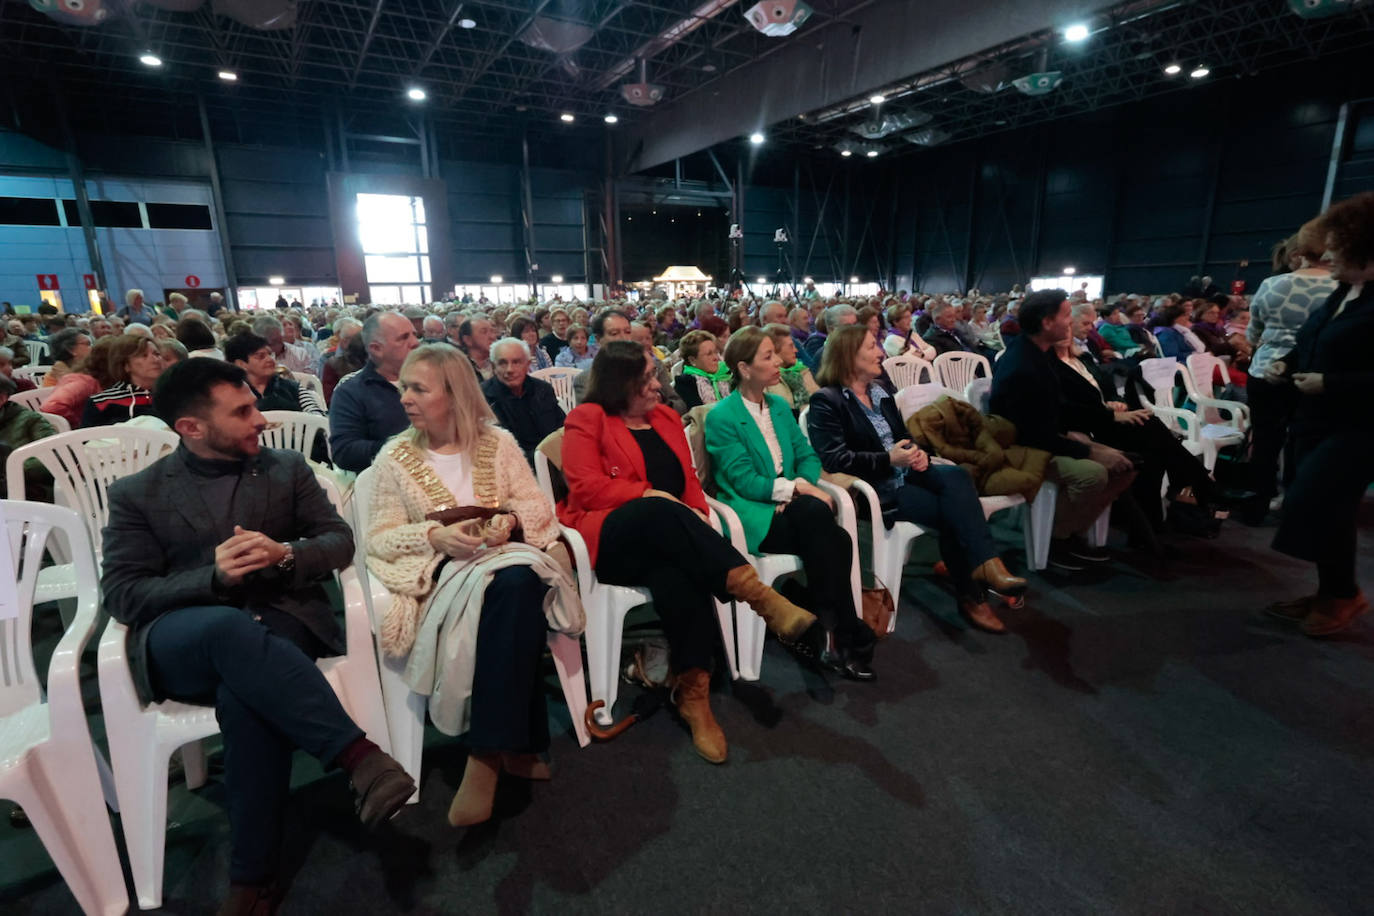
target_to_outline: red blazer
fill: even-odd
[[[562,446],[563,473],[569,488],[568,496],[556,507],[560,521],[578,531],[585,540],[593,567],[596,563],[601,526],[610,512],[629,501],[640,497],[650,488],[642,452],[622,418],[606,414],[601,405],[583,403],[566,416]],[[708,511],[704,493],[693,468],[681,417],[669,407],[659,403],[645,418],[679,458],[686,482],[681,501],[704,514]]]

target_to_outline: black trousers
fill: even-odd
[[[541,602],[548,586],[527,566],[498,569],[486,590],[477,634],[476,657],[469,729],[464,739],[471,752],[481,754],[499,752],[538,753],[547,749],[550,742],[546,704],[542,686],[540,667],[547,638],[547,625]]]
[[[807,582],[808,602],[806,609],[816,615],[826,629],[834,634],[836,647],[845,648],[872,643],[872,634],[857,616],[850,581],[853,545],[848,535],[837,523],[831,509],[823,501],[811,496],[797,496],[774,516],[770,529],[760,545],[760,552],[794,554],[800,557]]]
[[[749,562],[720,535],[683,504],[659,497],[633,499],[608,514],[600,532],[596,572],[598,579],[609,584],[648,588],[668,640],[673,668],[678,672],[694,668],[712,669],[721,634],[711,596],[726,600],[725,582],[728,571]]]
[[[1137,467],[1137,475],[1132,485],[1132,494],[1152,527],[1159,531],[1164,521],[1160,496],[1164,474],[1168,474],[1172,489],[1191,487],[1200,504],[1211,507],[1215,498],[1215,485],[1201,460],[1190,453],[1162,422],[1152,416],[1142,425],[1113,423],[1097,436],[1098,440],[1114,448],[1135,454],[1143,459],[1143,464]]]
[[[972,477],[962,468],[934,464],[926,474],[934,476],[936,484],[928,489],[909,480],[897,489],[896,519],[935,529],[939,534],[941,556],[960,595],[972,595],[975,590],[971,574],[973,570],[996,555],[994,543],[986,521]],[[891,588],[898,583],[883,583]]]
[[[1311,432],[1296,437],[1297,464],[1295,478],[1285,496],[1283,517],[1273,543],[1277,551],[1318,564],[1321,594],[1335,598],[1352,598],[1359,589],[1356,576],[1357,524],[1359,507],[1374,477],[1374,430],[1341,430],[1327,433]]]
[[[260,883],[274,876],[279,855],[283,812],[288,796],[292,749],[299,747],[327,766],[364,732],[349,718],[309,652],[285,636],[277,634],[242,610],[226,606],[197,606],[167,613],[152,624],[147,637],[147,654],[153,685],[172,700],[214,706],[223,737],[225,776],[231,832],[230,880],[235,883]]]
[[[1250,463],[1252,476],[1249,487],[1266,503],[1277,494],[1278,463],[1281,453],[1286,457],[1283,482],[1286,486],[1293,481],[1296,469],[1295,455],[1288,437],[1288,430],[1301,396],[1291,383],[1274,383],[1251,376],[1248,382],[1252,437]]]

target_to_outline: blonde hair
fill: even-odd
[[[495,417],[480,389],[471,363],[463,353],[449,344],[426,344],[416,348],[408,355],[401,368],[402,379],[415,364],[425,364],[432,368],[443,381],[444,389],[450,403],[453,441],[460,451],[467,452],[471,450],[487,427],[496,425]],[[429,440],[425,432],[412,428],[399,435],[406,436],[417,448],[428,448]]]

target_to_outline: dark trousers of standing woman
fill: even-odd
[[[850,577],[853,545],[849,536],[837,523],[831,508],[815,497],[803,495],[795,498],[780,512],[774,515],[770,529],[760,545],[760,552],[799,555],[806,578],[809,603],[805,605],[835,637],[836,647],[841,648],[870,645],[874,635],[856,615]]]
[[[977,591],[971,576],[973,570],[997,554],[972,478],[962,467],[932,465],[926,473],[934,477],[933,486],[923,487],[910,479],[897,489],[896,520],[911,522],[939,533],[940,554],[959,593],[970,597]],[[894,588],[898,583],[882,583]]]
[[[1278,463],[1280,454],[1285,455],[1284,485],[1291,483],[1295,473],[1295,456],[1288,442],[1288,428],[1295,413],[1300,395],[1290,382],[1275,383],[1251,376],[1248,381],[1252,439],[1250,462],[1252,474],[1250,487],[1256,494],[1256,501],[1266,504],[1277,494]]]
[[[1156,418],[1150,418],[1143,425],[1113,423],[1110,429],[1098,436],[1099,440],[1112,447],[1142,457],[1143,465],[1136,466],[1137,475],[1132,487],[1132,494],[1152,527],[1156,530],[1162,529],[1164,521],[1161,493],[1164,474],[1168,474],[1171,491],[1191,487],[1199,504],[1212,506],[1216,488],[1201,460],[1186,450],[1170,430]]]
[[[470,722],[464,741],[471,753],[486,754],[497,752],[540,753],[549,747],[547,710],[539,671],[548,632],[542,602],[547,586],[528,566],[515,566],[498,570],[487,588],[478,627]]]
[[[328,767],[363,732],[342,709],[336,695],[314,663],[315,644],[303,627],[284,627],[281,636],[239,608],[202,605],[169,612],[152,624],[147,635],[147,653],[153,685],[165,696],[183,702],[214,706],[223,737],[225,781],[232,840],[230,878],[233,883],[258,883],[272,878],[277,866],[293,749],[298,746]]]
[[[1297,456],[1295,477],[1285,496],[1283,517],[1272,546],[1279,552],[1316,563],[1319,577],[1319,594],[1332,598],[1352,598],[1359,592],[1356,570],[1358,512],[1367,490],[1374,478],[1374,432],[1342,430],[1325,434],[1319,431],[1297,433],[1295,443]]]
[[[725,582],[728,571],[747,564],[747,560],[687,506],[662,497],[632,499],[609,514],[602,525],[595,572],[600,582],[648,589],[668,640],[673,670],[680,672],[695,668],[711,670],[721,634],[711,596],[726,600]]]

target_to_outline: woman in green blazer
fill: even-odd
[[[739,514],[750,553],[784,553],[800,555],[808,584],[807,608],[819,618],[830,638],[822,645],[797,644],[794,649],[853,680],[874,680],[871,663],[876,636],[857,615],[849,579],[854,545],[846,532],[835,522],[832,499],[816,485],[822,465],[784,400],[765,391],[780,380],[780,362],[769,335],[757,327],[743,328],[730,337],[723,357],[731,372],[733,392],[706,415],[705,436],[719,499]]]

